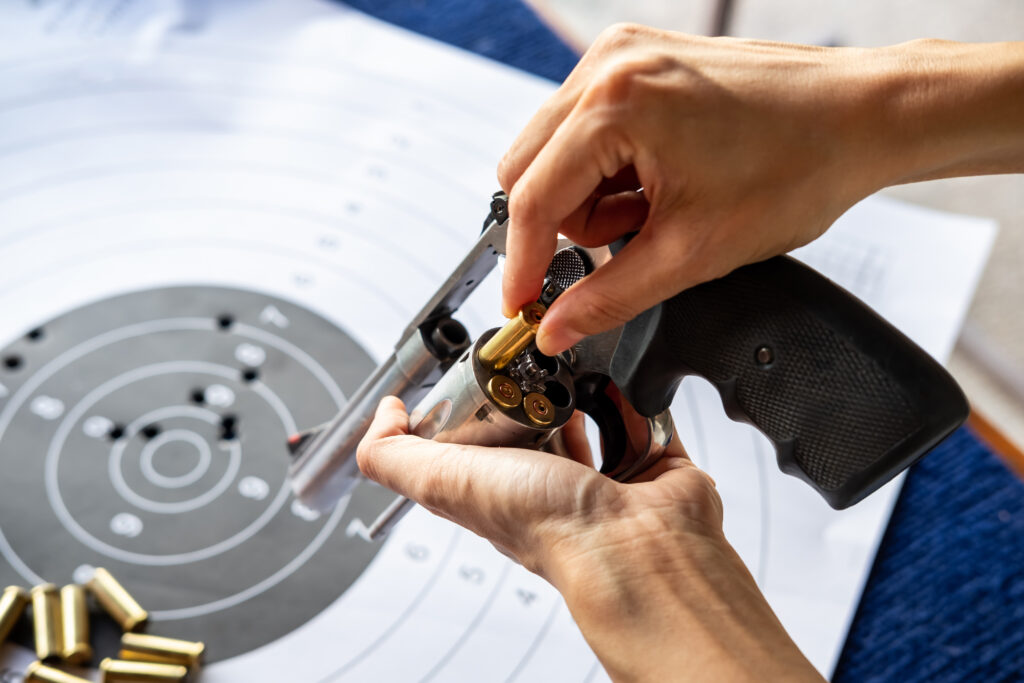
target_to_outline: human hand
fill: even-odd
[[[686,288],[807,243],[821,234],[848,208],[877,189],[896,183],[948,175],[1024,170],[1024,127],[1020,126],[1022,44],[976,46],[925,40],[878,49],[828,48],[723,38],[706,38],[625,25],[603,32],[558,90],[527,125],[499,165],[499,182],[510,195],[508,249],[503,291],[506,316],[537,297],[559,231],[583,246],[607,245],[628,232],[639,232],[619,254],[556,301],[540,325],[537,346],[548,355],[564,350],[584,336],[615,327]]]
[[[663,458],[635,482],[623,485],[594,471],[580,414],[562,430],[570,459],[525,449],[479,447],[440,443],[409,435],[407,413],[398,398],[384,399],[357,455],[363,474],[491,541],[500,550],[549,581],[561,592],[586,638],[614,680],[687,680],[758,679],[773,673],[780,678],[820,680],[785,633],[747,571],[722,534],[722,506],[712,480],[692,464],[676,438]]]

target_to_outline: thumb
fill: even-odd
[[[582,491],[593,490],[604,477],[583,464],[537,451],[507,448],[489,448],[436,442],[407,434],[408,416],[401,401],[389,396],[381,402],[373,422],[358,449],[357,456],[360,468],[367,477],[417,502],[432,512],[457,523],[510,551],[526,566],[535,566],[543,529],[562,519],[573,518]]]

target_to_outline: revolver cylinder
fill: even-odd
[[[542,384],[543,392],[525,392],[513,379],[491,367],[482,360],[482,352],[494,331],[479,339],[423,398],[410,415],[410,429],[414,434],[437,441],[485,446],[500,446],[538,448],[546,442],[553,430],[563,426],[573,414],[575,394],[571,376],[562,363],[554,358],[543,358],[547,368]],[[540,395],[551,420],[542,425],[535,415],[536,409],[526,405],[522,396]]]
[[[537,366],[532,376],[516,380],[500,372],[482,358],[482,351],[498,330],[491,330],[480,337],[421,400],[410,414],[410,433],[440,442],[484,446],[497,446],[539,449],[571,418],[575,407],[575,390],[570,371],[562,361],[537,354],[522,353],[504,366]],[[411,501],[399,496],[364,532],[369,541],[387,533],[414,505]]]

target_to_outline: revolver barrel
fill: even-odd
[[[391,395],[399,396],[408,404],[414,404],[426,391],[423,385],[431,383],[431,375],[439,373],[441,363],[430,350],[418,332],[410,336],[360,387],[341,413],[329,422],[293,440],[293,446],[297,447],[289,473],[293,493],[307,506],[323,511],[333,508],[337,502],[350,493],[358,482],[360,475],[356,459],[356,448],[371,424],[377,406],[384,397]]]

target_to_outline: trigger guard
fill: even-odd
[[[576,408],[591,417],[598,426],[602,441],[602,460],[601,473],[617,481],[627,482],[643,473],[662,457],[674,437],[675,429],[671,414],[667,409],[650,418],[639,414],[619,392],[617,387],[605,376],[598,375],[577,383]]]
[[[609,476],[618,481],[627,482],[644,473],[662,457],[674,437],[675,430],[674,425],[670,412],[666,409],[653,417],[644,419],[647,430],[646,446],[643,451],[630,458],[631,464],[620,472],[614,472]]]

